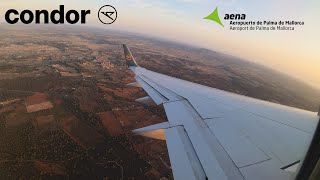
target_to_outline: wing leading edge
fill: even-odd
[[[150,71],[138,66],[127,46],[123,45],[128,66],[134,72],[137,83],[147,92],[149,96],[157,105],[163,104],[169,122],[158,124],[134,130],[134,132],[151,138],[166,139],[173,173],[175,179],[236,179],[292,179],[295,175],[292,164],[296,167],[304,156],[318,122],[319,117],[315,113],[263,101],[231,93],[182,80]]]

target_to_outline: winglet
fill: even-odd
[[[126,61],[128,66],[130,67],[134,66],[138,66],[133,56],[132,55],[132,54],[129,49],[124,43],[123,46],[123,47]]]

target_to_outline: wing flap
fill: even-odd
[[[157,105],[161,104],[169,100],[161,94],[142,79],[140,77],[136,76],[135,78],[136,80],[142,87]]]
[[[164,105],[169,122],[181,122],[187,133],[198,157],[206,174],[209,179],[239,179],[243,179],[241,173],[225,150],[203,120],[199,115],[194,109],[188,101],[184,100],[180,101],[177,101],[166,103]]]
[[[156,90],[162,95],[168,99],[168,101],[174,101],[181,100],[184,99],[180,96],[172,92],[166,88],[159,85],[154,82],[145,76],[143,75],[139,75],[139,78],[143,79],[146,83]]]
[[[128,83],[127,86],[134,87],[141,87],[141,85],[139,83],[135,82],[131,83]]]
[[[162,123],[156,124],[141,128],[133,130],[134,133],[140,133],[144,132],[157,130],[160,129],[165,129],[170,128],[170,124],[168,122],[164,122]]]
[[[174,178],[178,180],[180,179],[201,180],[206,179],[206,176],[202,168],[201,164],[185,131],[182,126],[179,126],[170,128],[164,130],[167,137],[167,145],[170,159],[173,171]]]
[[[154,103],[152,102],[154,102],[150,96],[144,96],[146,97],[139,98],[135,100],[136,102],[141,103],[146,105],[150,105]]]

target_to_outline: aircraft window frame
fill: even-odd
[[[319,108],[318,115],[319,119],[317,127],[314,133],[314,135],[306,155],[302,165],[295,179],[296,180],[308,180],[306,179],[313,180],[319,180],[320,178],[320,163],[319,159],[320,155],[320,106]]]

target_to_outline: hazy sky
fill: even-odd
[[[195,45],[241,57],[270,67],[286,73],[303,80],[319,88],[320,88],[320,34],[320,10],[320,0],[270,0],[266,1],[246,0],[148,0],[78,0],[12,0],[4,2],[1,0],[0,4],[1,18],[3,22],[5,11],[11,8],[19,10],[26,9],[56,9],[60,4],[64,4],[67,9],[90,9],[92,13],[89,25],[93,25],[105,28],[120,29],[169,39]],[[304,21],[305,25],[294,31],[247,31],[237,32],[228,30],[227,21],[224,20],[225,28],[220,27],[217,23],[202,19],[212,12],[217,5],[221,16],[226,13],[245,13],[247,16],[247,20],[296,20]],[[114,5],[118,12],[118,19],[113,25],[102,25],[97,19],[96,15],[100,7],[106,4]]]

